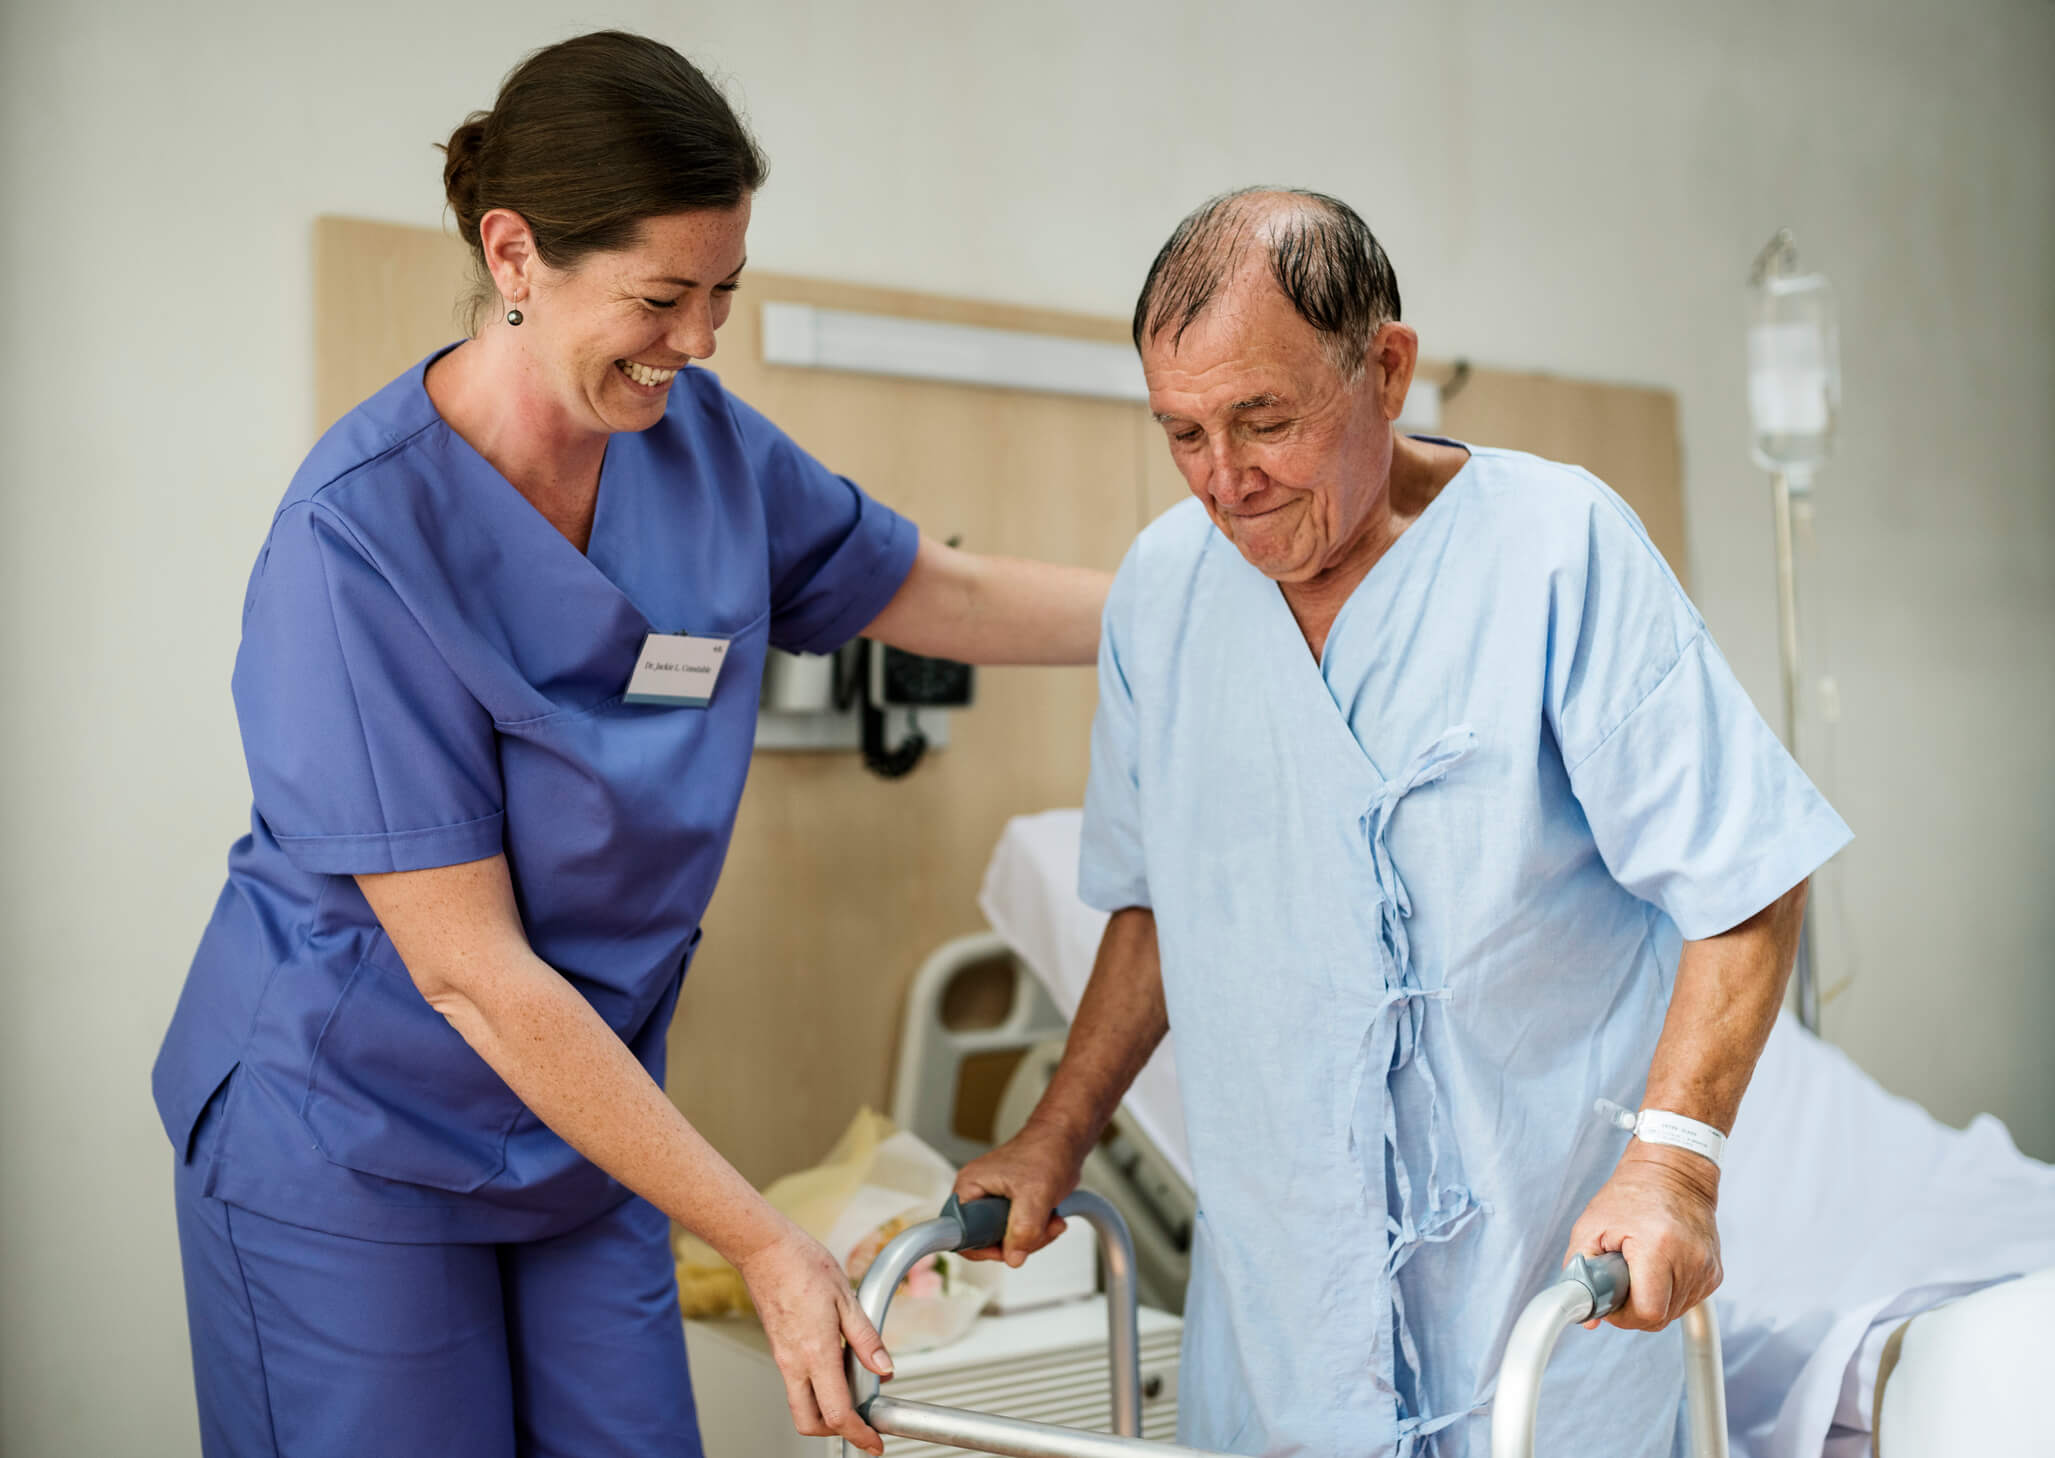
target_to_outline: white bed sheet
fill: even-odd
[[[1038,977],[1065,1018],[1073,1018],[1090,974],[1108,916],[1082,903],[1077,893],[1082,810],[1062,809],[1012,818],[1005,828],[989,862],[978,902],[990,926]],[[1142,1071],[1124,1102],[1129,1113],[1189,1186],[1193,1179],[1171,1038],[1167,1038]]]
[[[2020,1155],[2000,1121],[1982,1115],[1965,1130],[1948,1129],[1913,1102],[1892,1096],[1840,1052],[1785,1018],[1773,1032],[1727,1149],[1720,1217],[1726,1278],[1718,1297],[1734,1458],[1849,1458],[1868,1451],[1869,1410],[1882,1336],[1895,1322],[1964,1292],[2055,1265],[2055,1168]],[[995,849],[979,898],[990,925],[1042,980],[1066,1017],[1074,1016],[1106,919],[1076,897],[1081,811],[1055,810],[1011,820]],[[1190,1168],[1170,1040],[1166,1040],[1125,1100],[1131,1113],[1188,1181]]]
[[[1865,1452],[1878,1355],[1889,1326],[1955,1296],[2055,1264],[2055,1168],[2018,1153],[2001,1121],[1981,1114],[1964,1131],[1946,1127],[1915,1103],[1889,1094],[1838,1049],[1815,1038],[1786,1017],[1780,1021],[1759,1064],[1728,1147],[1719,1210],[1726,1281],[1715,1300],[1722,1328],[1731,1430],[1737,1458],[1804,1458],[1843,1450],[1828,1437],[1845,1438],[1847,1451]]]

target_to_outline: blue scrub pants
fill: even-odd
[[[362,1458],[376,1454],[434,1454],[438,1458],[702,1458],[665,1216],[637,1197],[562,1237],[525,1243],[428,1245],[366,1241],[277,1222],[202,1194],[207,1160],[197,1157],[178,1166],[176,1199],[203,1448],[206,1458]]]

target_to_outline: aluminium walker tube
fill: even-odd
[[[1680,1320],[1684,1330],[1687,1394],[1687,1420],[1692,1453],[1710,1458],[1727,1458],[1728,1446],[1722,1348],[1716,1319],[1709,1299],[1688,1311]]]
[[[1080,1189],[1058,1207],[1058,1215],[1087,1220],[1098,1234],[1107,1290],[1114,1436],[891,1398],[879,1393],[879,1379],[848,1353],[845,1367],[855,1408],[878,1432],[1022,1458],[1206,1458],[1195,1450],[1142,1441],[1137,1278],[1132,1242],[1118,1211],[1099,1195]],[[883,1248],[859,1284],[858,1300],[869,1319],[882,1331],[892,1295],[913,1265],[930,1254],[993,1246],[1003,1239],[1009,1203],[993,1197],[962,1204],[952,1197],[940,1217],[906,1229]]]
[[[1019,1458],[1222,1458],[1195,1449],[1005,1417],[901,1400],[881,1395],[871,1402],[866,1419],[881,1433]]]
[[[1491,1458],[1535,1458],[1534,1435],[1542,1374],[1561,1334],[1570,1326],[1611,1313],[1626,1302],[1629,1284],[1625,1259],[1616,1253],[1593,1258],[1578,1256],[1565,1270],[1563,1278],[1532,1298],[1514,1325],[1502,1360],[1492,1411]],[[1686,1350],[1687,1422],[1692,1458],[1727,1458],[1728,1450],[1721,1352],[1716,1322],[1709,1303],[1700,1303],[1680,1319]]]

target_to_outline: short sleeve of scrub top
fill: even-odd
[[[829,653],[858,634],[907,574],[907,526],[845,477],[833,474],[748,403],[728,395],[727,404],[752,465],[768,513],[772,645],[788,652]]]
[[[1731,930],[1797,884],[1848,841],[1850,832],[1757,712],[1673,575],[1625,509],[1611,504],[1592,512],[1592,539],[1579,582],[1567,584],[1557,601],[1575,623],[1557,631],[1547,705],[1569,778],[1604,863],[1620,885],[1666,912],[1687,941]]]
[[[301,502],[280,512],[249,594],[233,687],[256,808],[288,857],[303,871],[332,874],[407,871],[480,860],[501,850],[503,802],[492,719],[449,667],[391,586],[357,549],[348,528],[318,504]]]
[[[1091,756],[1080,851],[1079,894],[1087,904],[1108,913],[1151,906],[1142,841],[1138,728],[1133,688],[1123,654],[1132,650],[1131,622],[1136,589],[1138,541],[1117,574],[1103,614],[1098,666],[1099,699],[1093,722]]]

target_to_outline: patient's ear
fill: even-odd
[[[1366,358],[1365,378],[1378,392],[1382,411],[1387,421],[1396,421],[1403,408],[1418,359],[1418,335],[1410,326],[1396,320],[1380,326],[1372,338]]]

